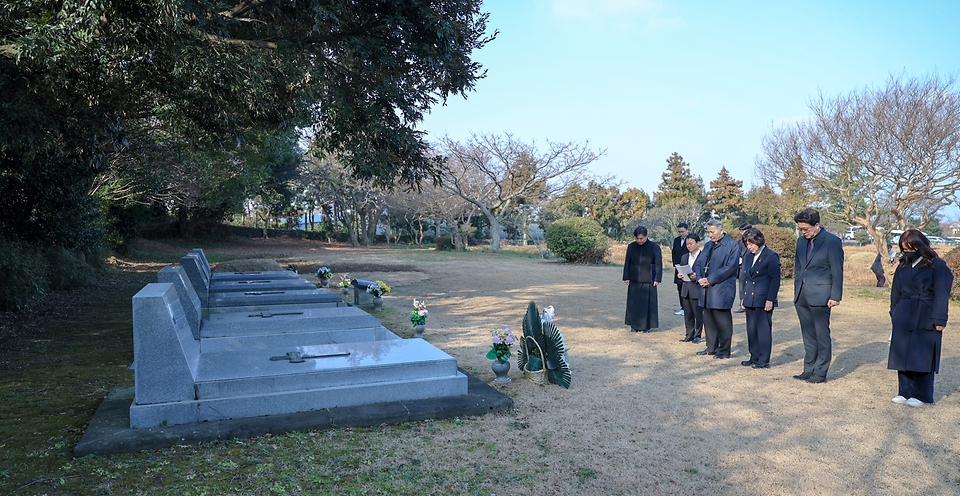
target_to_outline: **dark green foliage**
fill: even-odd
[[[518,356],[518,367],[521,371],[525,369],[529,359],[528,357],[535,353],[539,356],[539,352],[536,345],[531,341],[536,339],[542,331],[539,314],[535,302],[531,301],[528,305],[528,309],[522,321],[522,334],[519,339]]]
[[[797,235],[794,230],[782,227],[766,225],[754,225],[753,227],[758,229],[764,234],[765,244],[768,248],[774,251],[780,256],[781,264],[781,274],[783,278],[792,279],[794,274],[794,269]]]
[[[99,178],[113,173],[142,189],[138,194],[197,196],[206,200],[201,204],[179,203],[180,224],[216,221],[249,189],[240,186],[262,183],[273,194],[285,180],[282,173],[268,177],[249,172],[237,155],[249,161],[269,145],[257,140],[257,130],[284,132],[300,127],[313,128],[320,151],[337,155],[355,176],[383,183],[414,183],[439,175],[439,160],[428,155],[424,132],[416,127],[432,105],[471,90],[484,71],[470,57],[490,39],[485,33],[487,17],[476,0],[382,2],[378,0],[306,0],[294,2],[167,2],[147,0],[77,2],[0,0],[0,230],[4,239],[46,243],[85,251],[97,248],[104,226],[95,186]],[[267,194],[268,205],[283,198]],[[198,189],[178,188],[185,183]]]
[[[632,220],[641,218],[651,204],[649,198],[643,190],[630,188],[622,193],[616,185],[606,186],[592,180],[585,186],[578,183],[570,186],[558,197],[547,202],[545,211],[540,214],[543,222],[547,223],[558,218],[575,217],[587,217],[596,221],[611,238],[621,238],[627,235],[625,225]]]
[[[452,238],[449,236],[437,236],[434,240],[436,247],[436,251],[447,251],[453,248]]]
[[[44,284],[45,262],[40,254],[30,249],[21,243],[0,243],[0,249],[4,253],[0,260],[0,272],[3,276],[0,280],[0,310],[6,311],[13,310],[19,310],[37,302],[42,298],[45,292]]]
[[[545,363],[547,367],[547,375],[549,382],[553,383],[568,389],[572,379],[570,370],[566,360],[566,351],[564,339],[558,328],[550,322],[542,322],[543,335],[542,336],[542,345],[545,356]]]
[[[52,290],[70,289],[87,285],[93,282],[95,278],[95,273],[93,267],[87,263],[86,258],[81,256],[76,253],[60,247],[50,247],[43,251],[43,255],[46,266],[44,273],[47,287]]]
[[[95,270],[83,257],[74,252],[61,247],[19,242],[0,242],[0,275],[0,311],[21,310],[36,303],[49,291],[79,287],[90,284],[95,279]]]
[[[531,336],[539,341],[541,336],[542,329],[540,325],[540,315],[535,302],[531,301],[528,305],[528,309],[524,317],[522,324],[523,333],[527,336]]]
[[[519,340],[518,359],[518,369],[523,370],[535,371],[546,365],[548,381],[568,389],[571,381],[571,373],[566,360],[566,350],[563,337],[559,330],[554,324],[542,320],[535,303],[531,301],[522,322],[523,334]]]
[[[567,262],[598,263],[603,260],[608,249],[608,239],[603,233],[598,223],[591,219],[580,217],[573,217],[555,221],[548,225],[545,232],[545,239],[548,249],[558,256],[564,258]]]

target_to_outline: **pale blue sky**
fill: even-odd
[[[552,0],[486,0],[482,9],[491,13],[489,27],[500,31],[498,38],[474,56],[489,72],[466,100],[456,97],[427,116],[421,127],[435,137],[445,134],[463,141],[473,132],[511,133],[521,141],[587,141],[608,153],[592,167],[597,174],[611,174],[649,193],[657,189],[668,156],[678,151],[708,186],[723,165],[748,188],[754,181],[754,162],[761,149],[761,140],[773,124],[806,117],[808,101],[820,91],[831,95],[884,84],[893,72],[918,77],[935,71],[943,75],[960,73],[960,1],[834,1]]]

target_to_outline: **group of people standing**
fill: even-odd
[[[682,222],[677,227],[679,236],[674,240],[671,259],[676,270],[674,276],[685,324],[685,335],[681,342],[704,343],[706,348],[695,354],[720,359],[730,359],[733,324],[732,314],[739,288],[740,300],[737,311],[745,314],[749,356],[741,365],[759,369],[770,368],[772,341],[772,317],[780,289],[781,267],[779,254],[768,247],[763,233],[749,224],[740,225],[741,241],[735,241],[726,233],[721,220],[711,219],[705,224],[707,239],[705,243]],[[899,391],[893,402],[917,406],[933,403],[934,374],[938,372],[943,329],[947,322],[948,304],[953,275],[920,231],[908,230],[900,238],[900,262],[895,273],[891,290],[891,318],[893,323],[888,368],[898,371]],[[815,384],[826,382],[832,355],[830,328],[831,311],[842,301],[844,256],[842,240],[821,226],[819,211],[808,207],[793,216],[800,235],[797,240],[794,267],[794,305],[799,320],[804,348],[803,370],[793,378]],[[628,292],[625,323],[635,332],[646,332],[659,326],[656,288],[662,280],[662,257],[660,247],[648,238],[647,228],[640,226],[633,231],[636,241],[628,246],[623,273]]]

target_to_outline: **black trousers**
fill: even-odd
[[[699,306],[698,299],[685,298],[681,298],[681,307],[684,311],[684,320],[686,332],[685,337],[687,339],[702,338],[703,324],[703,308]]]
[[[769,365],[772,345],[772,310],[768,312],[761,308],[756,308],[746,307],[745,312],[748,343],[748,347],[750,354],[750,360],[761,365]]]
[[[830,333],[830,317],[831,309],[826,306],[811,306],[806,303],[806,299],[801,295],[795,305],[800,323],[805,354],[803,372],[826,377],[831,362],[832,352],[832,345]]]
[[[934,383],[934,378],[935,374],[932,372],[920,372],[898,371],[899,395],[907,399],[914,398],[925,403],[933,403]]]
[[[732,330],[732,314],[731,309],[717,309],[703,308],[703,328],[707,350],[720,355],[729,355],[731,350]]]

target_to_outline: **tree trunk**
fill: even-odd
[[[501,226],[498,218],[494,215],[485,213],[490,223],[491,249],[491,252],[496,253],[501,253]]]
[[[379,218],[377,207],[374,207],[367,210],[367,230],[365,237],[367,240],[367,246],[375,244]]]

